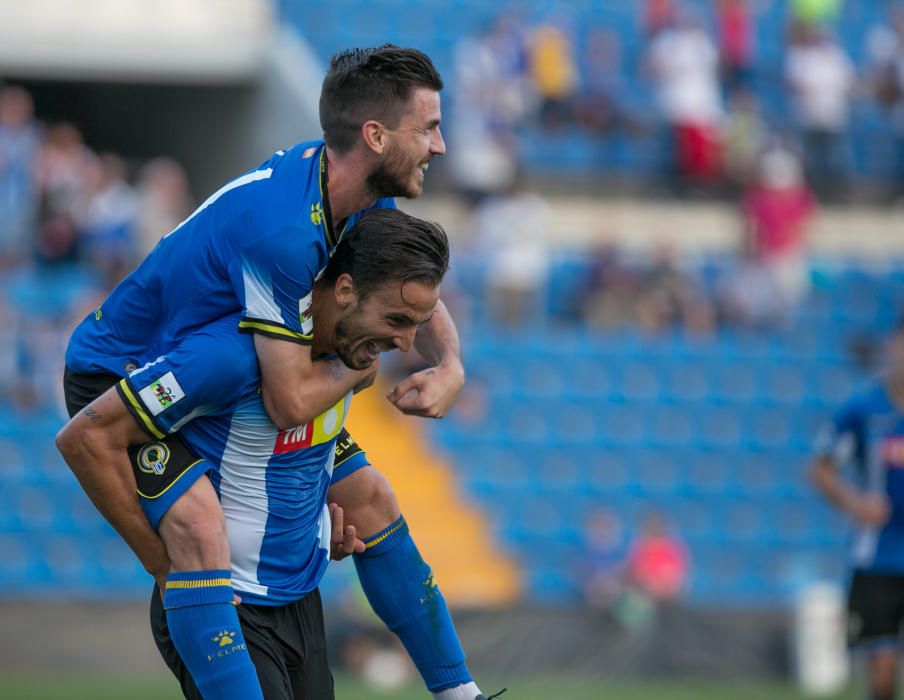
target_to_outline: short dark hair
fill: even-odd
[[[439,224],[422,220],[395,209],[376,209],[368,212],[342,237],[321,279],[326,284],[333,284],[344,273],[350,274],[359,297],[365,297],[379,287],[388,283],[419,282],[432,287],[438,286],[447,270],[449,261],[449,246],[447,234]]]
[[[319,106],[320,120],[325,142],[332,149],[340,153],[349,151],[357,140],[362,124],[369,119],[375,119],[394,129],[397,125],[415,88],[425,87],[437,91],[442,90],[443,82],[430,57],[416,49],[399,47],[389,43],[376,47],[351,49],[335,54],[331,59],[329,68],[323,82]]]

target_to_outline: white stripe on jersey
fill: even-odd
[[[332,526],[328,503],[324,503],[323,508],[318,523],[320,530],[318,537],[319,548],[326,550],[326,559],[331,561],[331,550]],[[330,453],[325,469],[330,478],[332,478],[335,460],[335,448]]]
[[[163,236],[163,239],[173,234],[209,206],[215,202],[222,196],[232,190],[250,183],[270,178],[273,171],[271,167],[263,170],[254,171],[241,176],[231,181],[214,193],[187,218],[182,222],[172,231]]]
[[[243,267],[243,278],[244,284],[246,316],[251,318],[270,321],[280,325],[284,324],[282,315],[273,295],[272,286],[269,279],[264,279],[258,272],[246,263]]]
[[[260,584],[258,577],[261,550],[265,536],[269,507],[266,478],[266,468],[274,447],[278,433],[275,424],[266,425],[264,421],[248,422],[233,419],[221,461],[220,474],[220,502],[228,524],[227,530],[232,559],[233,588],[240,592],[245,591],[263,596],[267,595],[268,587]],[[261,449],[248,450],[249,441],[261,444]]]

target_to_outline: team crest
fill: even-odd
[[[140,451],[138,457],[138,462],[140,470],[145,473],[159,476],[163,474],[170,456],[170,450],[164,443],[154,442],[143,446]]]
[[[307,159],[311,157],[315,154],[317,149],[315,147],[311,147],[302,152],[302,159]]]
[[[317,203],[311,205],[311,211],[310,218],[312,223],[318,226],[322,224],[323,218],[323,211],[321,203],[317,202]]]
[[[172,372],[168,372],[138,392],[145,406],[154,417],[169,408],[183,398],[185,394]]]

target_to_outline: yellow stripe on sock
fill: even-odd
[[[397,531],[405,524],[404,521],[401,521],[384,533],[380,535],[372,540],[365,543],[366,548],[371,548],[377,545],[386,539]]]
[[[177,581],[166,581],[166,589],[181,589],[198,588],[224,586],[231,586],[231,579],[227,578],[222,578],[218,579],[197,580]]]

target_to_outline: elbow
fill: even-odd
[[[55,445],[69,467],[74,472],[78,472],[78,465],[83,462],[84,444],[78,435],[78,431],[71,421],[61,429],[57,434],[55,438]]]
[[[281,430],[287,430],[312,422],[316,416],[305,403],[302,396],[287,397],[283,400],[274,400],[265,393],[264,398],[265,409],[273,423]]]

